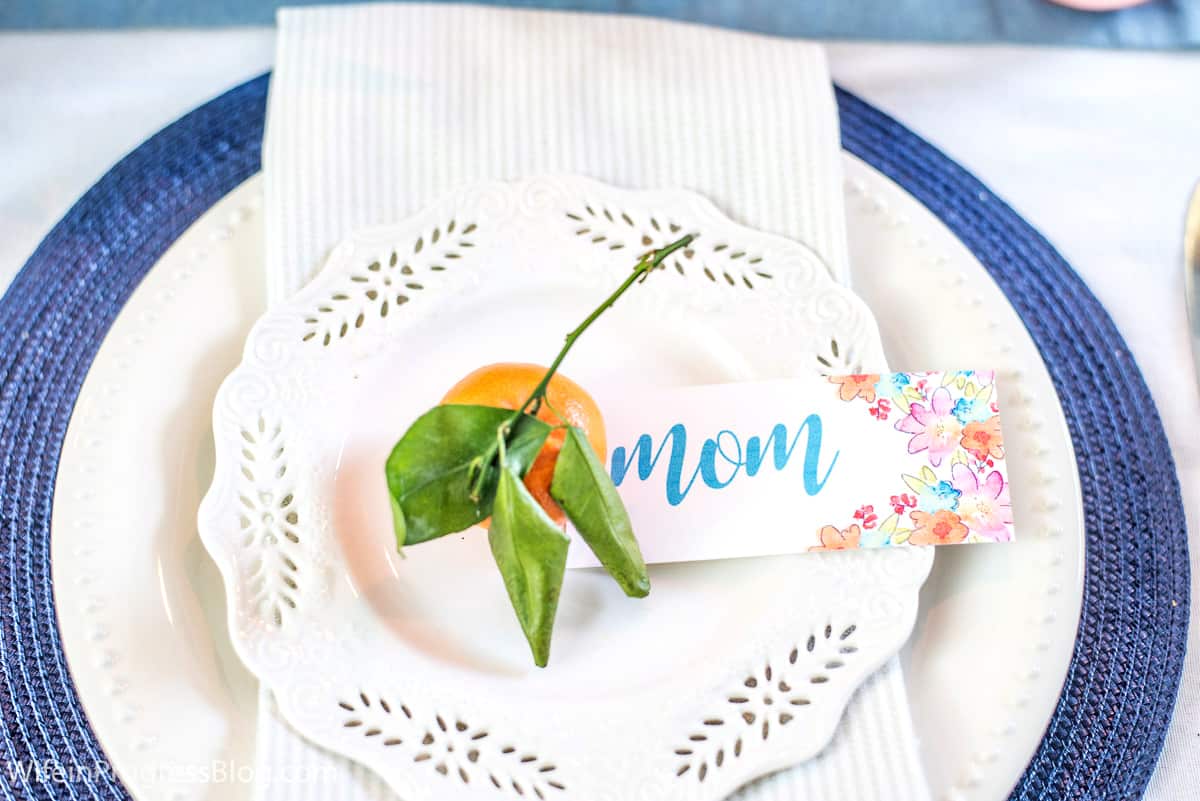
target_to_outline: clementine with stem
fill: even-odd
[[[547,373],[547,367],[526,363],[498,363],[478,368],[457,382],[442,399],[443,404],[481,405],[514,410],[520,408]],[[580,385],[561,373],[555,373],[546,386],[544,398],[537,411],[536,417],[553,426],[570,425],[583,431],[596,454],[603,460],[606,456],[606,436],[603,418],[595,401]],[[565,524],[565,515],[551,497],[549,489],[566,432],[561,429],[552,431],[524,478],[525,486],[553,520],[561,526]]]

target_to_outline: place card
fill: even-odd
[[[647,563],[657,563],[859,548],[1011,542],[1014,534],[1003,438],[994,371],[966,371],[851,375],[659,389],[597,393],[607,423],[610,473],[627,507]],[[588,548],[571,547],[568,567],[597,565]]]

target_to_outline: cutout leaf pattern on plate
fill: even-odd
[[[476,245],[475,236],[479,226],[469,222],[462,225],[456,218],[421,234],[406,246],[398,245],[352,272],[347,282],[342,282],[340,288],[328,294],[305,318],[307,328],[302,338],[304,342],[314,342],[329,346],[369,324],[386,318],[398,308],[408,303],[442,272],[450,268]]]

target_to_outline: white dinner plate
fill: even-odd
[[[139,800],[249,797],[256,699],[255,684],[230,650],[220,579],[196,537],[194,514],[212,471],[211,404],[219,382],[239,360],[246,331],[263,309],[258,177],[231,193],[183,235],[145,279],[115,322],[85,382],[65,441],[55,496],[52,561],[64,648],[87,715],[119,775]],[[1014,546],[945,549],[921,595],[921,611],[906,657],[906,678],[925,765],[936,798],[1005,798],[1031,756],[1058,698],[1074,641],[1081,599],[1083,543],[1079,490],[1069,438],[1049,377],[1019,319],[976,260],[922,207],[873,170],[847,155],[847,206],[855,290],[873,307],[893,369],[933,369],[985,364],[999,367],[1009,438],[1018,540]],[[217,783],[199,784],[195,773],[207,771]]]

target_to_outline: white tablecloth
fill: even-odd
[[[1151,54],[1002,47],[832,44],[829,56],[836,81],[895,115],[970,169],[1030,220],[1059,248],[1111,312],[1146,375],[1172,442],[1191,525],[1193,598],[1200,596],[1200,441],[1193,432],[1200,399],[1188,347],[1180,262],[1184,205],[1200,173],[1200,54]],[[0,35],[0,290],[56,220],[113,162],[163,125],[232,85],[270,68],[274,33],[266,28],[215,31]],[[1166,748],[1147,796],[1152,801],[1191,798],[1200,782],[1200,626],[1192,626],[1188,665]]]

